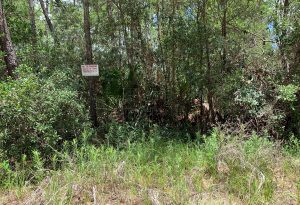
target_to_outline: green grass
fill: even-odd
[[[34,159],[36,165],[31,171],[36,183],[25,183],[25,174],[21,168],[17,171],[10,171],[10,179],[4,184],[4,188],[0,195],[0,199],[5,203],[10,204],[14,201],[31,204],[93,204],[95,200],[99,204],[153,204],[157,203],[164,204],[221,204],[225,203],[234,204],[269,204],[274,203],[285,204],[286,200],[299,203],[299,175],[297,175],[300,165],[299,160],[295,157],[283,155],[279,146],[263,138],[253,136],[248,140],[242,140],[236,137],[226,136],[216,130],[212,135],[204,138],[204,143],[192,142],[186,143],[176,140],[167,140],[157,137],[134,143],[129,143],[121,148],[105,145],[98,146],[88,145],[78,148],[75,142],[74,148],[57,155],[52,160],[53,165],[60,164],[60,168],[55,171],[46,170],[44,161],[40,159],[37,152]],[[276,179],[284,177],[283,183]],[[280,197],[278,193],[288,194]]]

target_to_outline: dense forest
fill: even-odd
[[[300,204],[300,0],[58,0],[0,0],[0,204],[233,204]],[[83,76],[82,65],[98,65],[99,76]]]

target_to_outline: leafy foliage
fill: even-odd
[[[54,149],[60,149],[65,140],[71,140],[77,137],[80,137],[83,132],[88,130],[89,123],[87,115],[84,110],[84,106],[79,102],[77,92],[71,89],[59,87],[59,83],[55,82],[51,78],[42,80],[38,79],[36,75],[31,74],[24,76],[20,76],[18,80],[11,80],[0,83],[0,117],[0,147],[3,157],[18,160],[24,154],[31,156],[33,150],[38,150],[44,156],[48,156],[56,150]],[[66,77],[64,81],[68,81]],[[31,70],[27,67],[24,68]]]
[[[299,90],[299,86],[291,84],[287,85],[279,85],[278,88],[278,99],[283,101],[290,102],[295,102],[297,100],[297,96],[296,95]]]

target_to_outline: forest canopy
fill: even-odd
[[[299,16],[300,2],[296,0],[257,0],[253,1],[227,0],[193,0],[183,1],[173,0],[149,1],[133,0],[129,1],[109,0],[104,1],[92,0],[87,1],[35,0],[22,1],[2,0],[0,17],[1,39],[1,99],[0,104],[1,126],[1,140],[19,138],[20,135],[30,137],[36,143],[47,128],[53,131],[62,141],[76,137],[73,129],[76,124],[88,124],[90,117],[92,127],[96,128],[99,135],[104,136],[110,123],[133,123],[145,128],[151,124],[184,130],[192,137],[198,132],[204,134],[214,127],[237,129],[242,123],[249,134],[253,131],[278,139],[287,139],[291,136],[299,137],[299,100],[300,36]],[[99,64],[99,77],[82,77],[80,67],[84,64]],[[43,116],[33,119],[38,112]],[[78,112],[81,117],[76,118]]]

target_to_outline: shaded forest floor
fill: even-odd
[[[60,168],[53,171],[41,167],[35,171],[34,177],[37,181],[26,181],[20,186],[9,186],[17,181],[22,181],[22,174],[15,172],[7,183],[7,188],[1,190],[0,195],[1,204],[31,204],[147,204],[245,204],[300,204],[300,159],[299,154],[291,154],[279,144],[254,136],[246,140],[239,137],[230,137],[216,131],[211,136],[202,138],[201,143],[196,141],[187,143],[165,140],[158,137],[136,143],[129,143],[122,148],[117,148],[107,145],[96,146],[88,145],[60,154]],[[58,163],[54,159],[52,163]]]

